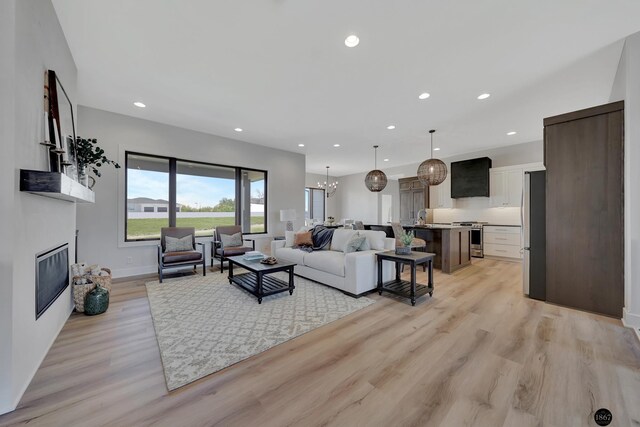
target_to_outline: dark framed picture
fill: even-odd
[[[49,124],[49,135],[52,143],[57,146],[50,151],[50,166],[52,171],[61,172],[65,172],[65,167],[74,167],[68,171],[74,174],[77,169],[77,163],[75,157],[75,122],[73,105],[58,76],[53,70],[47,70],[45,81],[47,100],[44,107],[48,109]]]

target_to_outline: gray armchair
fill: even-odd
[[[249,239],[242,237],[242,241],[240,246],[225,246],[221,235],[226,235],[230,236],[238,233],[242,233],[242,227],[239,225],[235,225],[231,226],[217,226],[214,233],[214,240],[211,249],[211,265],[213,268],[214,259],[220,259],[220,270],[222,274],[224,271],[224,261],[226,261],[228,256],[244,255],[247,252],[255,250],[255,242],[253,239]],[[245,245],[245,241],[251,241],[251,247]]]
[[[195,228],[191,227],[165,227],[161,229],[161,236],[160,243],[157,248],[158,252],[158,271],[160,284],[163,280],[163,271],[166,269],[193,265],[194,271],[201,263],[203,270],[203,276],[206,276],[205,248],[203,244],[195,242]],[[166,252],[166,237],[183,238],[189,235],[192,235],[192,241],[191,250],[178,251],[172,252]],[[200,251],[196,251],[196,246],[200,247]]]

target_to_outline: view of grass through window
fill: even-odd
[[[244,233],[256,233],[265,232],[265,172],[241,170],[241,203],[236,204],[236,168],[220,166],[177,160],[176,165],[176,227],[195,227],[196,236],[212,236],[215,226],[236,224],[236,210],[241,206],[241,222]],[[129,154],[127,166],[127,240],[153,239],[159,238],[160,228],[169,226],[169,159],[157,158]]]

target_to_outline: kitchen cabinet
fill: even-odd
[[[421,209],[425,209],[429,207],[429,187],[422,184],[417,177],[412,177],[410,178],[404,178],[399,180],[400,198],[400,222],[404,224],[414,224],[417,220],[417,212]]]
[[[493,226],[487,225],[483,227],[483,251],[485,256],[492,256],[505,258],[518,259],[522,259],[521,226]]]
[[[494,168],[490,170],[490,195],[492,207],[520,207],[522,200],[523,172],[522,168],[505,167],[507,168]]]
[[[431,208],[454,208],[454,199],[451,198],[451,187],[450,174],[448,174],[445,180],[440,184],[436,186],[430,186],[429,190],[430,192],[429,197],[430,195],[429,206]]]

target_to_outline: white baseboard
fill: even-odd
[[[153,265],[149,266],[140,266],[125,268],[112,269],[112,278],[118,278],[129,277],[147,274],[157,273],[157,265]]]
[[[632,328],[636,330],[640,329],[640,315],[638,314],[633,313],[629,312],[625,307],[623,310],[623,316],[622,321],[624,326],[627,327]]]

